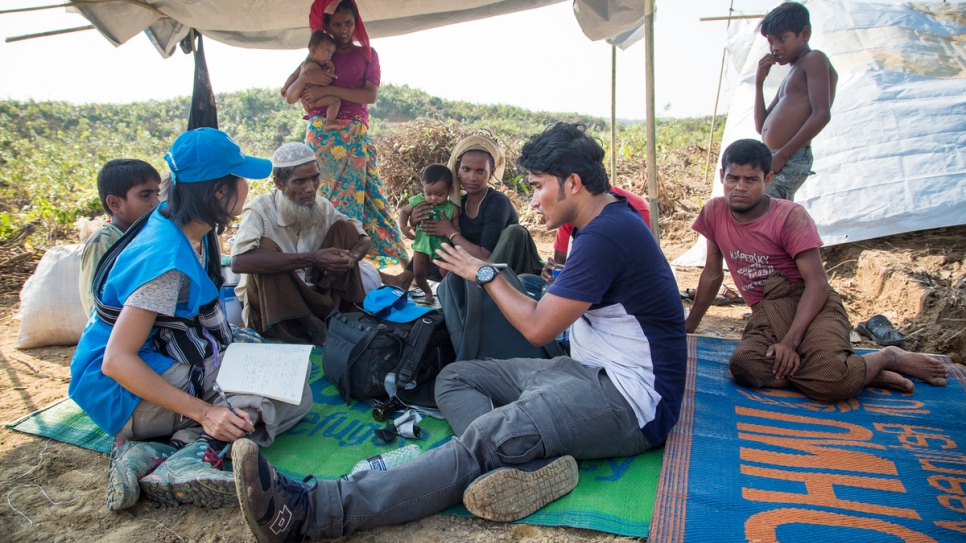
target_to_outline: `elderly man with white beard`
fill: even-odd
[[[314,152],[304,143],[287,143],[273,154],[273,176],[275,189],[246,203],[232,250],[231,269],[243,276],[235,291],[244,304],[243,317],[247,326],[261,334],[291,343],[310,343],[321,346],[326,336],[325,317],[343,302],[361,302],[368,291],[382,284],[381,274],[364,258],[372,245],[359,222],[344,215],[319,194],[320,170]],[[402,282],[406,278],[388,276],[387,282]]]

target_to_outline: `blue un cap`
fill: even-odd
[[[369,292],[363,302],[363,310],[380,320],[399,323],[410,322],[433,310],[433,307],[417,306],[406,291],[396,286],[385,285]]]
[[[267,159],[247,156],[242,153],[238,145],[225,133],[211,128],[199,128],[181,134],[164,156],[172,175],[172,181],[176,183],[188,183],[215,180],[232,174],[247,179],[264,179],[272,173],[272,162]]]

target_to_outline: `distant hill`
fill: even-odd
[[[7,238],[32,222],[39,232],[63,236],[78,217],[99,215],[101,211],[96,191],[96,172],[111,158],[127,157],[144,159],[165,173],[163,154],[178,135],[187,128],[189,98],[183,97],[161,101],[148,101],[129,104],[71,104],[63,102],[0,101],[0,240]],[[441,122],[468,131],[486,128],[511,149],[528,136],[557,121],[582,122],[603,141],[609,142],[609,123],[601,118],[569,113],[535,112],[514,106],[476,104],[442,99],[407,86],[383,85],[377,103],[371,106],[371,134],[378,147],[419,118],[421,123]],[[303,140],[304,124],[299,107],[287,104],[276,89],[251,89],[217,96],[219,126],[239,143],[246,153],[268,157],[281,143]],[[709,118],[658,120],[659,161],[671,149],[692,148],[691,154],[698,156],[708,137]],[[642,168],[633,165],[643,160],[646,137],[643,124],[618,125],[618,155],[623,168],[640,183]],[[418,132],[409,131],[407,137],[418,138]],[[391,149],[380,149],[381,160]],[[692,158],[683,166],[690,169]],[[424,157],[412,158],[421,164]]]
[[[404,85],[385,85],[380,88],[377,102],[370,109],[371,116],[382,121],[402,122],[423,118],[455,121],[461,124],[502,132],[522,130],[526,133],[532,132],[535,128],[549,125],[559,121],[583,123],[593,130],[602,130],[609,125],[609,120],[591,116],[571,113],[549,112],[537,112],[514,106],[499,104],[477,104],[460,101],[453,101],[430,95],[424,91]]]

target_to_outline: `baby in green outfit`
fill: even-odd
[[[427,279],[429,265],[441,244],[448,241],[445,237],[428,235],[417,225],[414,233],[409,224],[413,209],[422,202],[426,202],[433,206],[430,214],[425,220],[448,220],[458,231],[460,208],[449,199],[453,184],[453,175],[447,166],[440,164],[432,164],[424,169],[421,181],[423,193],[409,198],[409,205],[400,208],[398,220],[403,234],[413,241],[413,270],[416,284],[425,294],[425,303],[432,304],[435,300]],[[440,273],[445,277],[446,271],[441,269]]]

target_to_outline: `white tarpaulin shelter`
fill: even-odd
[[[147,0],[142,2],[117,1],[79,6],[78,10],[112,43],[120,45],[143,31],[147,32],[164,56],[173,54],[175,45],[193,28],[210,38],[233,46],[264,49],[303,49],[309,38],[308,16],[313,0]],[[410,1],[388,0],[357,0],[358,7],[370,38],[386,37],[554,4],[562,0],[428,0]]]
[[[939,227],[966,224],[966,3],[878,4],[823,0],[807,1],[813,30],[810,46],[826,53],[840,76],[830,122],[812,144],[815,175],[810,176],[794,198],[813,216],[824,244],[832,245]],[[754,127],[753,109],[757,63],[768,52],[766,39],[757,32],[758,21],[741,21],[731,27],[727,44],[734,90],[721,148],[740,138],[760,138]],[[704,266],[705,246],[704,238],[674,263],[678,265]],[[788,69],[774,67],[765,85],[766,104],[770,102]],[[712,196],[723,195],[722,185],[716,177]]]
[[[194,28],[207,37],[233,46],[266,49],[303,49],[309,38],[308,15],[313,0],[116,0],[75,6],[79,12],[92,23],[103,36],[116,46],[145,31],[165,57],[172,55],[176,45]],[[564,0],[357,0],[358,7],[370,38],[386,37],[546,6]],[[575,14],[584,32],[594,41],[629,34],[640,28],[645,14],[645,0],[576,0],[574,7]]]

